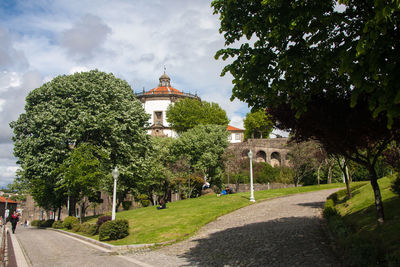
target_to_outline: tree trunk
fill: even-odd
[[[328,184],[331,184],[332,182],[332,166],[328,166]]]
[[[384,209],[382,200],[379,186],[377,180],[378,179],[374,166],[370,166],[369,169],[370,175],[371,185],[373,189],[375,198],[375,203],[377,215],[377,220],[380,225],[384,223]]]
[[[344,178],[346,185],[348,197],[349,199],[353,197],[352,196],[349,184],[349,180],[348,176],[347,165],[346,160],[343,160],[343,168],[341,168],[344,176]],[[340,166],[342,167],[341,164]]]
[[[62,209],[60,206],[58,209],[58,213],[57,220],[60,221],[61,219],[61,213]]]
[[[320,185],[320,170],[322,166],[321,164],[320,164],[317,171],[317,177],[318,185]]]

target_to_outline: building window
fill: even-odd
[[[155,111],[154,114],[154,124],[157,125],[163,125],[163,112],[161,111]]]
[[[232,135],[231,133],[228,137],[228,140],[232,140]]]
[[[241,140],[240,137],[240,133],[236,133],[235,136],[235,140]]]

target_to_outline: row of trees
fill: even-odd
[[[220,32],[224,34],[226,48],[217,51],[216,58],[226,59],[232,57],[232,63],[225,67],[222,74],[229,72],[233,75],[233,97],[246,102],[254,108],[267,108],[277,127],[293,133],[293,138],[298,141],[317,140],[329,154],[336,155],[364,166],[368,171],[375,198],[378,222],[383,224],[384,216],[382,200],[377,180],[376,165],[381,154],[392,142],[400,143],[400,92],[398,84],[400,38],[398,29],[400,8],[396,1],[309,1],[303,0],[290,3],[282,0],[272,1],[249,0],[245,1],[216,0],[212,2],[214,13],[219,14],[221,23]],[[343,9],[337,9],[337,3],[343,4]]]
[[[165,197],[168,192],[177,188],[189,196],[197,193],[186,191],[185,186],[193,192],[193,183],[204,183],[204,176],[211,177],[215,185],[220,183],[223,166],[221,156],[228,145],[226,128],[228,121],[225,111],[216,104],[189,99],[179,102],[168,110],[168,117],[175,129],[179,131],[180,137],[175,140],[169,139],[150,138],[146,132],[149,116],[135,97],[131,88],[125,81],[116,78],[112,75],[95,70],[93,71],[60,76],[30,92],[26,99],[25,112],[15,121],[10,124],[14,132],[14,152],[20,166],[14,187],[28,191],[42,208],[54,211],[59,210],[69,201],[72,207],[79,202],[83,215],[88,201],[94,203],[101,201],[99,191],[105,191],[112,195],[113,186],[111,171],[117,165],[120,172],[118,179],[117,206],[121,204],[128,193],[138,196],[144,194],[153,201],[152,196]],[[187,105],[200,107],[196,113],[189,113],[190,120],[180,121],[182,109]],[[189,176],[193,180],[186,183]],[[72,208],[71,213],[76,211]]]

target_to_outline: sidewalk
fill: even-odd
[[[17,238],[8,227],[6,224],[7,229],[8,255],[8,266],[11,267],[17,266],[20,267],[29,267],[31,266],[25,256],[25,254]]]

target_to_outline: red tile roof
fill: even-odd
[[[0,196],[0,202],[4,202],[5,203],[6,202],[6,198],[2,196]],[[17,204],[17,202],[12,200],[9,198],[8,199],[8,203],[13,203]]]
[[[229,131],[242,131],[244,130],[228,125],[227,127],[228,132]]]
[[[154,88],[145,93],[145,95],[158,94],[182,94],[182,92],[172,87],[156,87],[158,88]]]

